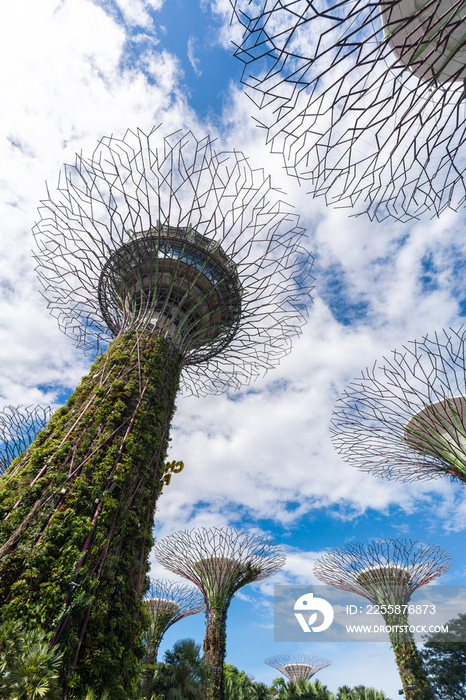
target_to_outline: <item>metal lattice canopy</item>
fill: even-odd
[[[251,582],[265,579],[280,569],[285,564],[285,556],[281,548],[269,539],[231,528],[197,528],[190,531],[178,531],[162,539],[154,548],[156,560],[169,570],[193,582],[203,593],[206,599],[213,598],[219,601],[220,606],[227,606],[236,591]]]
[[[285,556],[282,548],[269,539],[231,528],[197,528],[190,531],[179,531],[165,537],[154,548],[156,560],[169,570],[193,582],[202,592],[206,605],[206,630],[204,642],[204,662],[209,669],[210,676],[207,697],[211,700],[224,700],[223,667],[226,651],[226,621],[228,608],[234,593],[247,584],[267,578],[280,569],[285,564]]]
[[[323,555],[314,563],[314,573],[319,580],[335,588],[355,593],[365,598],[378,607],[384,620],[398,667],[405,697],[414,700],[434,698],[408,623],[409,601],[416,590],[437,578],[450,567],[451,556],[441,547],[406,538],[388,538],[382,540],[378,539],[349,543]]]
[[[209,137],[198,140],[190,133],[162,137],[156,129],[147,134],[128,131],[123,139],[103,138],[90,159],[77,155],[75,165],[67,165],[60,177],[58,192],[42,203],[39,221],[35,228],[37,268],[51,313],[57,317],[61,329],[88,352],[97,353],[116,335],[133,327],[160,334],[171,340],[183,360],[182,384],[185,392],[197,394],[217,393],[246,384],[275,365],[290,351],[292,337],[300,333],[309,302],[311,257],[301,246],[304,231],[262,170],[253,170],[242,152],[216,152]]]
[[[144,597],[144,605],[147,611],[154,620],[161,614],[170,618],[164,630],[184,617],[202,612],[205,608],[202,596],[196,588],[185,584],[167,580],[151,580],[150,586]]]
[[[309,679],[321,670],[331,665],[331,661],[325,658],[318,657],[305,654],[299,654],[285,655],[279,655],[265,659],[264,663],[274,668],[287,677],[290,681],[295,682],[300,679]]]
[[[331,552],[324,554],[314,565],[314,573],[319,580],[335,588],[356,593],[368,599],[376,605],[406,604],[417,589],[443,574],[450,566],[451,558],[447,551],[436,545],[430,545],[406,538],[388,538],[383,540],[376,539],[347,544]]]
[[[350,384],[338,402],[332,417],[331,433],[333,445],[345,461],[361,470],[379,477],[408,481],[429,479],[445,475],[466,481],[466,330],[462,326],[458,331],[446,330],[410,343],[399,351],[393,351],[391,358],[385,358],[382,366],[363,372],[361,377]]]
[[[297,0],[265,0],[259,4],[244,0],[230,0],[236,16],[244,27],[243,39],[235,54],[244,64],[242,79],[247,93],[256,107],[254,117],[264,129],[273,151],[282,154],[287,172],[300,179],[313,195],[323,195],[328,204],[352,207],[379,220],[389,215],[404,221],[428,211],[438,214],[447,207],[458,208],[465,200],[464,174],[465,170],[464,146],[466,135],[465,69],[466,57],[466,8],[462,0],[381,0],[369,4],[366,0],[344,0],[340,2]]]
[[[0,411],[0,476],[4,473],[15,459],[19,457],[29,446],[39,431],[45,428],[52,414],[52,409],[49,407],[33,406],[23,407],[19,405],[15,407],[9,406]]]
[[[190,615],[196,614],[205,610],[205,606],[201,592],[196,588],[189,585],[167,580],[152,580],[149,589],[146,593],[143,602],[146,611],[151,617],[151,628],[147,638],[146,650],[148,657],[155,659],[161,640],[167,629],[178,621]]]

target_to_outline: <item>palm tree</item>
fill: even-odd
[[[49,638],[41,629],[25,630],[17,622],[9,621],[0,626],[0,697],[6,700],[58,700],[62,693],[59,683],[59,674],[62,658],[62,654],[55,649],[49,649]]]
[[[258,682],[252,682],[243,674],[226,674],[224,684],[225,700],[273,700],[272,690],[266,684]]]
[[[168,700],[197,700],[203,698],[203,687],[205,679],[204,665],[200,656],[201,645],[195,643],[194,639],[184,639],[176,642],[171,650],[165,652],[163,665],[155,677],[150,692],[156,699],[160,696]]]
[[[319,680],[312,681],[305,679],[300,679],[295,682],[290,682],[285,685],[285,687],[281,688],[277,697],[280,700],[335,700],[335,696],[328,690],[326,686],[322,685]]]
[[[260,682],[254,682],[251,684],[250,695],[250,700],[272,700],[273,697],[271,693],[271,689],[265,684]]]
[[[390,700],[383,691],[379,691],[374,688],[362,685],[358,685],[351,689],[347,686],[339,687],[336,697],[336,700]]]
[[[250,700],[250,695],[251,683],[247,677],[237,674],[233,674],[229,675],[226,675],[224,681],[224,686],[225,700]]]

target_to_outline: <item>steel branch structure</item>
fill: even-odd
[[[33,406],[24,407],[19,405],[5,407],[0,413],[0,476],[10,467],[11,463],[25,451],[34,439],[37,433],[41,430],[45,428],[52,414],[52,409],[49,407]]]
[[[282,154],[287,172],[300,179],[313,195],[324,195],[327,204],[352,207],[378,220],[391,216],[405,221],[428,211],[438,214],[447,207],[456,208],[463,204],[466,192],[464,147],[466,136],[465,82],[466,76],[466,12],[462,0],[379,0],[371,4],[364,0],[344,0],[340,2],[297,0],[264,0],[257,4],[246,0],[231,0],[236,16],[244,27],[243,39],[235,54],[244,64],[242,80],[255,107],[255,118],[264,130],[273,151]]]
[[[210,698],[214,700],[224,700],[223,678],[223,665],[226,649],[226,623],[228,608],[235,593],[242,587],[252,582],[264,579],[272,575],[284,565],[285,557],[282,549],[269,539],[253,535],[235,529],[211,528],[198,528],[193,530],[176,532],[162,539],[155,547],[155,559],[169,570],[191,581],[201,590],[205,601],[207,613],[206,633],[204,643],[204,660],[211,669]]]
[[[458,331],[446,330],[413,342],[393,352],[391,358],[384,358],[383,366],[364,371],[361,377],[350,384],[339,401],[332,416],[332,441],[339,454],[351,465],[380,477],[405,481],[424,480],[446,475],[466,483],[466,330],[462,326]]]
[[[242,152],[216,152],[209,136],[199,141],[190,133],[161,138],[156,129],[148,135],[128,131],[124,139],[103,138],[90,160],[78,155],[74,166],[66,166],[61,178],[57,197],[43,203],[36,232],[38,270],[51,313],[58,318],[59,326],[81,347],[93,353],[125,330],[144,330],[169,339],[179,354],[183,365],[182,384],[185,393],[201,394],[217,393],[246,384],[277,364],[289,351],[292,337],[300,333],[309,301],[311,256],[301,246],[304,230],[262,170],[253,170]]]
[[[416,540],[388,538],[384,540],[368,540],[356,543],[350,543],[322,556],[314,565],[314,573],[320,581],[335,588],[353,592],[366,598],[379,607],[385,622],[391,631],[389,632],[406,698],[413,700],[434,700],[417,650],[408,626],[408,617],[403,606],[407,605],[415,591],[441,575],[449,568],[451,559],[448,553],[441,547],[434,545],[426,545]]]
[[[321,670],[332,664],[328,659],[304,654],[285,655],[278,655],[264,660],[264,663],[274,668],[287,677],[291,682],[295,682],[300,679],[309,679]]]
[[[87,686],[109,690],[113,700],[125,700],[143,654],[142,604],[156,503],[164,477],[170,425],[180,382],[186,393],[207,394],[238,388],[276,365],[290,349],[292,338],[300,333],[309,300],[310,255],[301,248],[302,229],[262,171],[252,170],[242,152],[217,153],[208,137],[198,141],[191,133],[161,137],[156,129],[149,134],[128,132],[123,139],[103,138],[89,160],[80,155],[62,174],[58,191],[43,202],[35,232],[38,270],[51,313],[57,316],[61,328],[88,352],[96,354],[104,349],[65,406],[54,414],[45,431],[0,479],[0,597],[4,615],[26,622],[33,616],[52,636],[52,643],[63,649],[63,684],[66,695],[84,693]]]
[[[144,636],[144,649],[145,649],[143,682],[147,696],[150,697],[150,690],[156,669],[158,651],[163,637],[168,628],[180,620],[190,615],[196,614],[205,610],[205,606],[202,594],[199,590],[191,586],[168,580],[152,580],[149,589],[146,593],[143,602],[144,608],[150,619],[150,625]]]
[[[149,614],[151,621],[150,630],[146,635],[145,646],[146,652],[145,663],[155,664],[157,660],[157,655],[163,636],[169,627],[185,617],[204,611],[205,607],[203,597],[199,590],[188,585],[166,580],[152,580],[149,589],[146,593],[143,601],[145,610]]]

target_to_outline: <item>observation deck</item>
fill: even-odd
[[[452,398],[446,398],[428,405],[413,415],[404,427],[403,438],[408,447],[422,455],[437,457],[455,466],[459,462],[466,465],[466,397],[460,396]]]
[[[295,682],[300,679],[309,679],[320,669],[317,669],[311,665],[307,664],[299,663],[291,663],[283,665],[283,669],[286,674],[291,681]]]
[[[400,62],[410,69],[412,73],[424,80],[439,83],[446,83],[466,80],[466,6],[463,1],[453,0],[397,0],[393,2],[380,2],[385,38]]]
[[[378,604],[400,604],[405,602],[405,598],[411,579],[411,573],[406,567],[394,564],[380,564],[361,569],[355,576],[355,582],[371,593]]]
[[[158,332],[171,340],[176,348],[187,357],[186,364],[200,362],[216,355],[229,344],[236,332],[240,321],[242,289],[235,265],[222,249],[219,242],[201,235],[191,228],[180,228],[161,225],[147,231],[138,233],[130,232],[131,239],[109,257],[104,266],[99,280],[98,293],[99,304],[104,319],[111,332],[116,335],[121,329],[138,328]]]

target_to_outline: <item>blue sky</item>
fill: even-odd
[[[127,127],[147,130],[160,123],[168,134],[178,128],[216,135],[220,148],[244,150],[254,167],[264,167],[299,215],[315,257],[316,290],[307,325],[280,367],[237,394],[178,399],[169,459],[183,459],[187,468],[173,479],[160,502],[156,525],[158,537],[178,529],[202,525],[240,526],[270,535],[285,547],[289,559],[276,583],[312,583],[312,561],[322,552],[351,540],[402,535],[437,543],[450,551],[454,561],[444,583],[463,583],[466,567],[463,541],[466,521],[463,487],[445,480],[406,485],[374,479],[345,465],[332,448],[328,431],[330,415],[341,391],[361,370],[408,341],[444,327],[458,328],[466,318],[464,282],[466,257],[464,210],[405,224],[388,220],[378,225],[350,215],[352,211],[326,208],[322,199],[313,200],[283,172],[280,157],[269,154],[262,133],[251,118],[252,107],[239,82],[241,65],[233,56],[230,41],[238,38],[238,27],[230,27],[229,0],[116,0],[112,2],[84,0],[28,0],[19,7],[10,2],[0,25],[0,53],[5,69],[0,76],[2,99],[8,106],[0,118],[1,193],[0,326],[0,392],[3,405],[61,404],[90,364],[59,330],[40,294],[30,250],[37,205],[46,196],[45,181],[53,189],[62,163],[72,161],[75,152],[91,153],[102,135],[123,135]],[[273,580],[245,588],[232,604],[228,626],[228,661],[268,683],[276,675],[262,660],[277,653],[307,651],[305,647],[273,643],[272,616]],[[313,645],[308,650],[333,661],[319,676],[333,690],[343,683],[376,685],[394,699],[401,684],[388,645]],[[176,624],[166,635],[164,649],[184,635],[203,641],[203,618],[199,615]],[[153,576],[167,576],[154,562]]]

